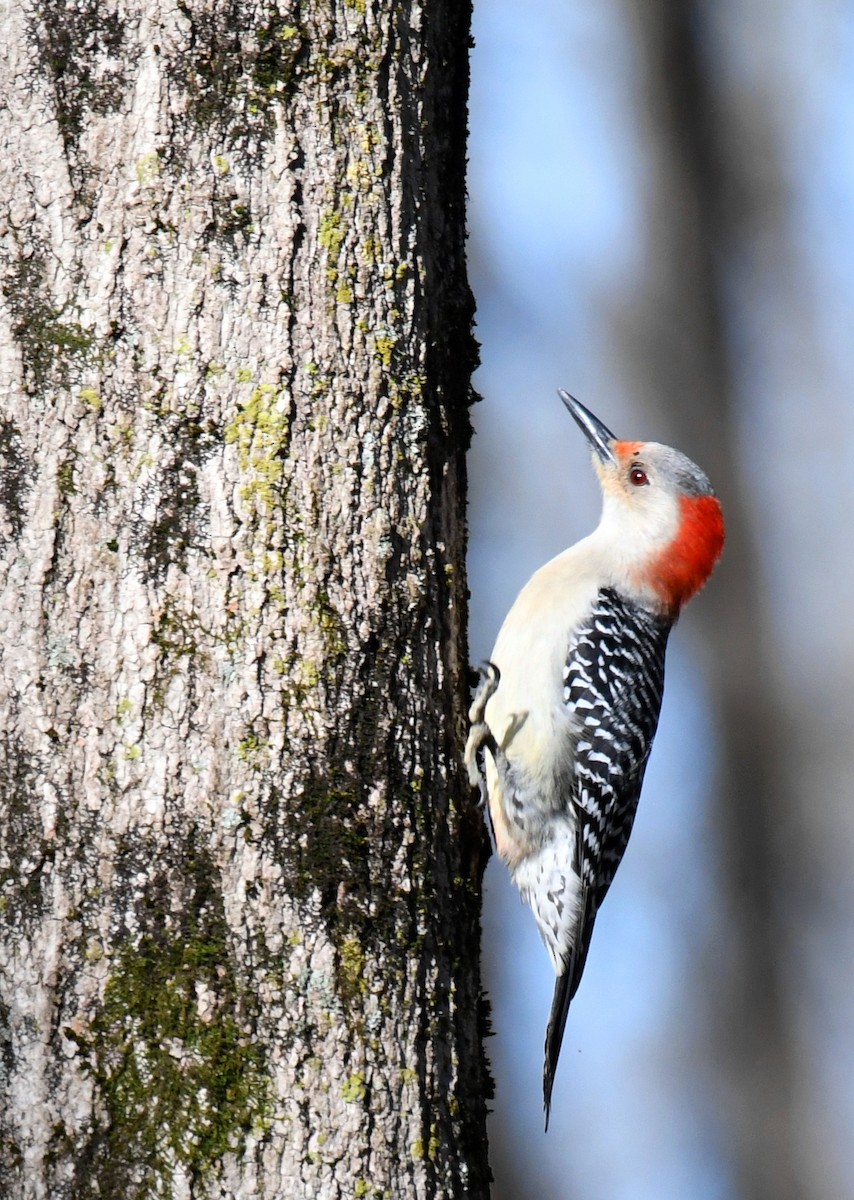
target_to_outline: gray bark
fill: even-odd
[[[464,463],[474,348],[463,254],[464,150],[469,5],[348,1],[339,4],[75,0],[4,5],[0,92],[8,106],[1,125],[0,506],[4,552],[0,576],[0,1190],[7,1197],[485,1197],[485,1072],[478,956],[483,833],[459,766],[465,689]]]

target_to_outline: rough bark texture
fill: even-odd
[[[9,1197],[476,1197],[488,1194],[478,926],[483,834],[458,766],[465,690],[464,465],[474,347],[463,254],[464,148],[469,9],[455,0],[321,2],[59,0],[4,5],[0,77],[2,308],[0,315],[0,520],[4,550],[0,579],[0,1194]]]

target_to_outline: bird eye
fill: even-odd
[[[649,482],[646,472],[642,468],[635,466],[630,469],[629,476],[630,482],[635,486],[640,487],[648,484]]]

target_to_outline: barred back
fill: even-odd
[[[609,588],[600,590],[592,615],[570,643],[564,674],[563,698],[579,729],[575,746],[571,802],[577,813],[579,825],[574,869],[589,892],[593,916],[607,892],[624,852],[633,823],[648,758],[658,723],[663,693],[665,653],[671,621],[655,615]]]

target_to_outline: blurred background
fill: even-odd
[[[555,394],[559,385],[573,392],[621,436],[676,444],[708,471],[723,501],[730,535],[720,569],[671,636],[664,710],[629,850],[597,923],[584,980],[570,1013],[548,1136],[542,1126],[542,1044],[553,984],[547,953],[497,858],[487,868],[484,935],[495,1034],[488,1044],[497,1090],[490,1131],[496,1200],[843,1200],[854,1195],[854,3],[832,0],[648,1],[476,0],[470,143],[470,264],[482,348],[471,472],[471,657],[487,658],[503,616],[532,570],[594,527],[600,499],[583,440]]]

